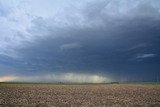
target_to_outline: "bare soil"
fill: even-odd
[[[1,85],[0,86],[0,107],[160,107],[160,85],[151,85],[135,84],[120,84],[98,85],[58,85],[36,84],[3,84]]]

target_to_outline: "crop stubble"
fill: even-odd
[[[131,107],[135,107],[139,106],[146,107],[160,107],[160,85],[149,85],[127,84],[121,84],[99,85],[58,85],[36,84],[6,84],[2,84],[4,85],[0,85],[0,107],[82,107],[94,107],[92,106],[99,107],[127,107],[125,106]]]

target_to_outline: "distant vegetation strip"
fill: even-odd
[[[38,84],[42,84],[46,85],[44,84],[57,85],[101,85],[116,84],[144,84],[155,85],[159,84],[160,86],[160,82],[125,82],[121,83],[117,82],[103,83],[67,83],[59,82],[55,83],[47,82],[0,82],[0,85],[5,84],[35,84],[40,85]]]
[[[98,85],[103,84],[101,85],[106,84],[120,84],[117,82],[103,83],[68,83],[58,82],[56,83],[52,82],[54,83],[50,82],[0,82],[0,84],[49,84],[53,85],[51,84],[56,85]]]

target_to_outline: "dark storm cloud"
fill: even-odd
[[[61,72],[62,73],[67,72],[78,73],[93,73],[97,74],[101,73],[112,77],[116,80],[127,81],[125,80],[134,81],[135,76],[137,80],[154,80],[154,76],[158,73],[160,61],[160,56],[159,58],[160,50],[159,46],[160,44],[160,2],[157,0],[152,1],[148,0],[124,0],[120,1],[112,0],[102,0],[98,1],[91,1],[85,2],[77,1],[74,5],[69,3],[63,2],[64,9],[58,11],[56,15],[50,16],[46,13],[35,16],[31,13],[29,14],[34,16],[33,18],[28,17],[30,24],[27,24],[26,31],[21,32],[20,34],[18,33],[17,39],[13,39],[12,43],[17,42],[10,50],[5,50],[5,46],[10,46],[13,44],[6,44],[4,41],[0,48],[5,51],[0,51],[1,55],[6,55],[11,58],[8,59],[4,58],[3,63],[9,64],[13,67],[17,67],[19,70],[23,70],[22,74],[24,75],[28,73],[28,72],[32,73],[41,74],[42,72],[53,73]],[[22,37],[19,35],[27,35]],[[16,55],[21,57],[15,57]],[[151,76],[149,79],[149,75]]]

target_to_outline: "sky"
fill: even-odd
[[[0,0],[0,81],[11,81],[44,82],[91,82],[95,83],[104,82],[112,82],[116,81],[120,82],[137,81],[152,81],[150,82],[160,81],[160,0]]]

